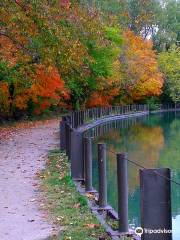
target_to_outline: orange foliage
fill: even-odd
[[[152,49],[152,42],[149,40],[143,40],[140,36],[136,36],[132,31],[128,31],[124,33],[125,44],[122,59],[120,64],[125,65],[124,70],[125,79],[124,84],[129,96],[134,100],[138,100],[142,99],[147,96],[157,96],[161,94],[163,84],[163,80],[162,75],[159,70],[155,52]]]
[[[25,109],[27,108],[27,104],[30,99],[37,105],[35,112],[38,114],[42,111],[48,108],[52,105],[63,105],[64,100],[68,99],[69,96],[67,90],[65,89],[64,82],[60,77],[58,70],[54,67],[49,67],[46,71],[46,67],[43,65],[37,65],[36,70],[36,74],[34,75],[34,79],[32,85],[29,89],[22,91],[22,93],[17,95],[15,99],[15,104],[17,108],[21,109]]]
[[[0,114],[1,114],[5,112],[7,113],[9,110],[9,95],[8,84],[6,83],[0,82]]]
[[[32,99],[33,99],[35,103],[39,103],[39,110],[43,110],[47,108],[53,104],[58,105],[64,101],[62,100],[67,100],[69,97],[67,90],[65,89],[64,82],[60,77],[58,70],[54,67],[50,67],[46,70],[45,66],[41,65],[40,64],[37,68],[36,74],[34,80],[34,82],[31,89]],[[39,102],[39,97],[41,99]]]
[[[10,63],[8,64],[13,65],[17,62],[17,58],[18,50],[12,42],[11,40],[3,36],[0,36],[0,55],[2,55],[4,59],[5,59]]]
[[[0,82],[0,88],[5,95],[8,95],[8,84],[6,83]]]
[[[33,91],[35,95],[45,98],[52,98],[55,100],[59,100],[59,95],[61,92],[62,96],[66,95],[64,89],[64,83],[60,77],[60,76],[57,69],[54,67],[50,67],[46,70],[45,66],[41,65],[37,66],[36,74],[34,79],[34,83],[32,87],[32,91]]]
[[[118,89],[114,89],[107,91],[109,92],[105,91],[94,92],[89,100],[87,104],[88,107],[105,106],[107,106],[111,105],[111,103],[114,97],[118,95],[119,93],[119,89],[117,88]]]
[[[54,67],[50,67],[47,71],[44,65],[37,65],[36,68],[36,72],[32,81],[32,85],[28,88],[22,87],[21,82],[14,82],[14,95],[10,97],[9,88],[8,83],[0,82],[0,113],[8,113],[10,110],[10,105],[20,110],[26,110],[28,107],[28,103],[31,99],[36,105],[35,113],[40,114],[44,110],[48,108],[52,105],[65,106],[65,102],[69,97],[68,91],[65,89],[64,82],[59,75],[58,70]]]
[[[36,113],[39,113],[52,105],[64,106],[64,100],[68,99],[69,95],[67,90],[65,88],[64,82],[61,78],[57,69],[53,66],[47,66],[40,64],[33,64],[35,71],[34,75],[30,70],[29,72],[25,71],[24,74],[25,78],[17,79],[13,81],[14,91],[13,96],[10,96],[8,83],[5,83],[6,79],[2,82],[0,82],[0,113],[4,115],[5,114],[11,111],[10,106],[17,109],[22,110],[26,110],[28,107],[28,103],[31,99],[35,103],[36,107]],[[28,66],[31,62],[31,57],[22,50],[19,46],[19,41],[22,45],[25,43],[25,39],[17,34],[15,34],[14,41],[7,36],[0,36],[0,54],[7,63],[10,68],[19,62],[22,62]],[[28,86],[24,86],[27,85],[22,83],[28,80],[26,78],[28,74],[29,80]],[[36,33],[32,25],[31,31],[34,35]]]
[[[0,101],[1,107],[0,112],[8,112],[11,104],[15,108],[22,110],[27,110],[29,100],[33,100],[33,101],[37,106],[38,110],[35,111],[39,113],[52,105],[58,105],[63,106],[64,102],[68,97],[68,93],[65,88],[64,82],[61,78],[57,69],[53,66],[46,67],[45,65],[34,64],[35,74],[30,73],[31,82],[29,83],[29,87],[23,87],[23,81],[27,81],[24,79],[17,79],[13,83],[15,90],[13,96],[10,97],[8,83],[0,82]],[[16,45],[12,40],[5,36],[0,36],[0,54],[8,63],[9,67],[13,67],[17,62],[22,60],[27,62],[30,60],[29,56],[21,52]],[[29,74],[26,71],[25,75]]]

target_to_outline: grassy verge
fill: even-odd
[[[58,240],[96,240],[103,236],[106,240],[110,239],[105,232],[105,231],[96,218],[90,211],[87,205],[86,198],[82,197],[77,191],[71,179],[69,172],[69,164],[65,155],[57,151],[52,151],[49,155],[49,157],[46,170],[42,174],[43,184],[43,189],[47,196],[47,205],[50,212],[54,219],[63,229],[61,234]]]

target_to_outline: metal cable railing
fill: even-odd
[[[165,179],[166,180],[171,182],[175,184],[180,186],[180,183],[176,181],[171,178],[168,178],[160,174],[155,170],[153,170],[154,173],[159,176]],[[147,170],[148,168],[145,167],[137,162],[133,160],[131,160],[127,158],[124,159],[126,160],[130,163],[140,168],[141,169]],[[111,153],[113,153],[116,157],[117,153],[113,151],[106,147],[106,150]]]
[[[65,116],[61,124],[61,149],[65,150],[71,162],[71,172],[72,178],[76,181],[83,181],[85,185],[85,192],[94,192],[92,184],[92,138],[101,133],[102,132],[106,132],[107,125],[100,128],[95,127],[92,134],[86,134],[86,128],[79,128],[80,126],[85,125],[94,121],[112,116],[125,115],[136,115],[133,113],[144,113],[149,112],[149,107],[146,105],[130,105],[126,106],[116,106],[99,108],[95,108],[72,112],[69,115]],[[162,178],[168,181],[162,183],[156,187],[156,180],[153,186],[157,195],[157,193],[162,192],[167,199],[160,200],[165,202],[167,207],[164,212],[160,212],[164,217],[167,213],[168,219],[166,223],[171,219],[169,208],[170,198],[170,182],[171,182],[179,186],[180,183],[171,178],[170,171],[169,169],[149,169],[135,161],[130,159],[124,154],[119,154],[106,147],[102,147],[103,144],[98,144],[98,174],[99,178],[98,205],[97,209],[101,211],[109,209],[107,202],[107,190],[106,167],[106,155],[105,151],[111,152],[116,156],[117,160],[118,195],[119,233],[128,232],[128,186],[127,163],[128,162],[137,166],[143,171],[140,174],[145,170],[149,170],[161,177],[158,181]],[[123,128],[128,127],[129,123],[123,123]],[[160,193],[156,203],[162,198]],[[163,109],[171,109],[171,105],[167,107]],[[148,177],[148,173],[143,173],[147,177]],[[151,179],[149,179],[150,185],[152,184]],[[162,218],[157,220],[161,223]],[[148,200],[149,205],[152,202]],[[142,216],[147,216],[146,213]],[[159,187],[163,185],[162,189]],[[151,199],[155,197],[152,195]],[[158,209],[159,212],[161,209]]]
[[[171,201],[170,182],[180,186],[180,183],[172,179],[170,175],[170,169],[149,169],[135,161],[128,158],[126,153],[117,153],[108,148],[105,143],[98,143],[97,153],[98,173],[98,210],[106,210],[110,209],[107,200],[107,179],[106,158],[107,152],[113,153],[117,160],[117,176],[118,214],[118,229],[119,233],[128,232],[129,229],[128,210],[128,162],[142,169],[142,172],[139,173],[141,178],[140,185],[141,192],[140,194],[141,198],[142,206],[150,209],[151,205],[151,201],[156,204],[152,206],[158,211],[167,218],[164,222],[160,215],[157,222],[162,226],[172,228],[171,223],[171,214],[170,207]],[[85,180],[84,178],[85,188],[86,192],[95,192],[92,183],[93,178],[92,177],[92,138],[87,137],[83,139],[84,145],[84,152],[85,174]],[[169,182],[167,183],[153,177],[152,173]],[[142,217],[152,216],[150,212],[143,211]],[[159,194],[154,201],[154,195],[151,193],[154,191],[156,195]],[[159,204],[162,200],[165,207],[162,208]],[[147,193],[147,186],[151,186],[150,192]],[[143,170],[149,170],[147,172]]]

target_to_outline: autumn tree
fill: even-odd
[[[105,29],[106,45],[98,47],[98,46],[91,43],[89,47],[90,54],[92,55],[95,61],[90,65],[93,74],[93,78],[97,78],[97,82],[95,90],[88,101],[87,105],[91,107],[96,106],[107,106],[112,104],[114,97],[119,94],[120,86],[120,64],[119,59],[120,51],[122,44],[122,38],[121,33],[119,29],[114,27],[109,27]],[[108,40],[111,44],[107,47]]]
[[[96,7],[106,14],[115,15],[119,20],[119,22],[122,28],[125,29],[129,28],[131,30],[137,35],[139,35],[143,36],[143,38],[149,37],[149,36],[154,34],[157,30],[159,13],[161,12],[161,5],[159,0],[112,0],[114,1],[102,0],[103,1],[94,0],[92,6]],[[86,0],[85,2],[90,2]]]
[[[80,6],[76,3],[72,3],[70,8],[66,11],[64,11],[64,20],[63,25],[73,38],[77,39],[76,43],[78,47],[77,50],[77,54],[74,54],[72,59],[64,58],[70,61],[66,64],[70,67],[67,71],[61,70],[62,76],[71,92],[71,102],[74,108],[78,108],[88,106],[93,106],[98,104],[96,100],[92,105],[91,99],[95,99],[94,96],[107,95],[111,96],[109,99],[113,99],[114,90],[118,85],[114,83],[120,80],[114,76],[120,71],[116,71],[117,61],[120,52],[120,48],[122,40],[120,29],[117,27],[110,26],[102,21],[101,14],[96,10],[91,10]],[[108,101],[104,101],[104,104],[109,104],[110,100]],[[59,67],[62,62],[60,56]],[[74,46],[74,50],[76,50],[76,46]],[[112,90],[112,93],[107,92]],[[101,105],[103,104],[102,100]]]
[[[18,64],[11,66],[9,66],[7,62],[0,61],[0,114],[3,116],[13,116],[17,115],[17,112],[23,112],[27,110],[30,111],[35,110],[34,113],[39,113],[53,105],[60,106],[64,106],[64,100],[68,98],[68,91],[65,89],[64,82],[61,78],[56,68],[51,66],[47,69],[42,65],[34,66],[33,71],[28,71],[28,67]]]
[[[89,1],[90,6],[77,0],[33,1],[27,1],[23,0],[13,1],[4,0],[0,5],[0,46],[0,90],[1,112],[11,115],[19,111],[25,112],[28,111],[39,113],[54,106],[63,106],[75,109],[97,106],[105,106],[116,103],[117,104],[142,100],[148,96],[158,96],[161,92],[163,82],[162,77],[158,69],[155,53],[152,50],[152,42],[144,40],[136,35],[131,31],[127,30],[127,27],[134,28],[134,33],[141,34],[145,31],[144,39],[149,33],[148,26],[154,26],[154,13],[151,14],[150,6],[155,4],[155,0],[150,1],[134,0],[134,8],[137,7],[136,18],[133,18],[131,8],[127,6],[131,1],[121,0],[122,5],[113,0],[110,12],[108,10],[109,2],[105,0],[97,4],[97,0]],[[120,25],[118,22],[124,18],[129,21]],[[117,15],[117,17],[111,17],[112,14]],[[142,6],[138,4],[142,1]],[[122,31],[126,31],[123,36]],[[144,10],[140,7],[144,6]]]
[[[28,108],[30,102],[36,99],[36,107],[40,106],[39,113],[46,104],[41,105],[45,100],[50,102],[46,106],[56,105],[59,104],[57,97],[63,101],[67,97],[61,98],[65,91],[64,83],[60,76],[59,71],[56,67],[56,55],[55,49],[57,37],[53,32],[52,24],[49,13],[53,14],[54,5],[49,4],[29,3],[25,1],[4,1],[1,5],[0,14],[1,18],[0,39],[1,50],[0,48],[1,65],[0,80],[4,89],[6,84],[6,91],[8,96],[6,99],[6,110],[9,115],[13,115],[17,110],[24,111]],[[1,98],[2,104],[5,102],[5,97]]]
[[[152,42],[148,40],[143,40],[141,36],[136,36],[132,31],[128,31],[124,33],[124,45],[123,50],[120,57],[121,67],[122,80],[121,87],[121,93],[120,98],[126,101],[138,101],[143,99],[148,96],[158,96],[161,94],[163,83],[163,79],[162,75],[159,70],[155,52],[152,49]]]

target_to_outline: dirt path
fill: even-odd
[[[38,190],[38,182],[37,175],[43,168],[45,163],[45,159],[49,150],[56,148],[59,141],[58,138],[58,120],[52,120],[48,121],[42,122],[32,127],[24,128],[20,128],[12,134],[10,138],[0,140],[0,240],[38,240],[47,239],[52,234],[54,227],[47,219],[45,212],[39,209],[43,206],[43,204],[40,199],[41,194]]]

